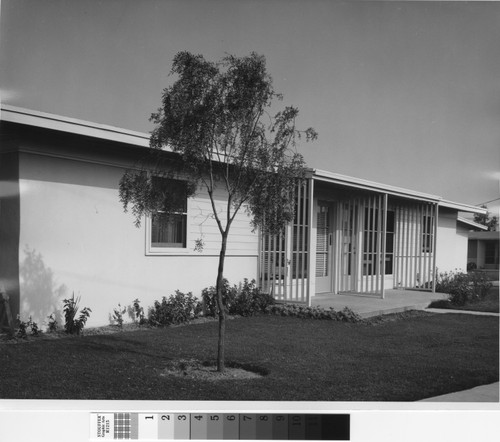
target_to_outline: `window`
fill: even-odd
[[[371,209],[365,208],[363,240],[363,275],[374,275],[376,272],[376,258],[378,250],[378,243],[377,245],[378,233],[379,211],[376,209]]]
[[[433,218],[424,214],[422,224],[422,253],[432,253],[433,245]]]
[[[496,251],[495,242],[493,241],[487,241],[485,244],[485,264],[488,265],[496,264],[499,262],[496,258]]]
[[[392,275],[393,273],[394,242],[395,220],[395,215],[394,211],[388,211],[387,214],[386,240],[385,270],[385,275]]]
[[[187,216],[187,184],[180,180],[161,178],[157,178],[153,180],[154,188],[165,198],[165,210],[160,210],[151,217],[150,244],[152,249],[167,248],[186,248]]]
[[[364,222],[363,257],[363,275],[375,275],[377,270],[376,261],[378,250],[378,238],[381,233],[379,229],[379,213],[378,209],[370,209],[366,208]],[[393,274],[394,236],[394,211],[387,211],[386,239],[385,248],[385,263],[384,274],[389,275]]]

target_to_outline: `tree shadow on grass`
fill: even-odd
[[[62,321],[61,302],[68,292],[67,288],[64,284],[58,285],[55,280],[53,272],[50,268],[45,265],[42,255],[27,245],[24,250],[25,257],[20,266],[21,316],[21,320],[27,320],[30,315],[41,327],[41,323],[46,322],[49,315],[54,314],[55,319],[60,325]]]

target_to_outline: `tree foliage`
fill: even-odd
[[[474,221],[487,227],[489,231],[494,231],[496,227],[498,224],[498,218],[495,216],[491,216],[490,212],[485,213],[487,214],[474,214]],[[482,205],[481,207],[485,209],[487,209],[487,205]]]
[[[159,155],[149,157],[139,170],[128,171],[120,182],[120,198],[126,208],[129,204],[138,224],[143,215],[160,210],[168,212],[178,194],[174,189],[165,188],[160,191],[153,181],[155,177],[181,177],[189,183],[186,196],[192,196],[201,184],[211,193],[220,185],[227,191],[230,215],[226,221],[231,221],[238,210],[244,205],[251,215],[253,225],[275,234],[293,219],[294,204],[289,191],[305,176],[305,164],[303,158],[295,149],[298,139],[304,136],[307,141],[317,138],[316,132],[310,128],[302,132],[294,127],[299,110],[289,106],[271,116],[269,112],[274,98],[281,99],[280,95],[274,92],[271,78],[267,72],[264,57],[253,53],[246,57],[238,58],[230,55],[218,63],[206,61],[202,56],[180,51],[174,58],[171,74],[179,78],[162,93],[162,107],[150,117],[156,126],[151,135],[150,145],[159,154],[167,148],[181,155],[178,161]],[[226,227],[218,213],[214,213],[221,230]]]
[[[271,76],[267,73],[265,57],[254,53],[244,57],[227,56],[218,62],[209,62],[202,56],[180,51],[174,58],[170,74],[176,76],[176,80],[162,92],[162,106],[150,117],[155,126],[150,139],[151,155],[138,169],[127,171],[120,183],[120,198],[125,208],[130,207],[138,225],[144,214],[152,214],[159,210],[168,214],[174,212],[179,192],[170,186],[161,189],[154,183],[157,177],[181,177],[187,184],[184,191],[185,198],[191,196],[201,187],[205,188],[210,198],[214,217],[221,234],[221,249],[217,281],[220,321],[224,322],[224,309],[222,305],[222,291],[224,260],[229,229],[237,213],[243,208],[250,214],[252,226],[266,233],[277,234],[293,219],[295,204],[293,190],[304,182],[306,171],[304,159],[295,149],[299,140],[312,141],[318,136],[312,127],[301,132],[295,127],[299,109],[289,106],[272,113],[273,103],[283,98],[274,91]],[[221,186],[227,198],[224,210],[219,211],[214,200],[214,191]],[[164,151],[172,151],[179,155],[174,161]],[[223,366],[223,358],[218,357],[219,369]]]

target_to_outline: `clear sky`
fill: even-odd
[[[500,2],[443,2],[274,0],[1,0],[0,33],[0,89],[3,103],[145,132],[151,131],[149,116],[159,106],[162,89],[173,80],[168,75],[173,57],[178,51],[187,50],[215,61],[229,53],[239,56],[255,51],[266,56],[276,90],[285,96],[284,104],[300,108],[299,126],[313,126],[319,133],[318,142],[300,147],[309,166],[439,195],[454,201],[476,204],[500,198]],[[493,211],[498,210],[500,200],[488,205]]]

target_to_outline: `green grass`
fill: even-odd
[[[376,320],[355,324],[270,316],[239,318],[227,322],[226,360],[268,373],[263,378],[248,380],[228,380],[220,383],[158,375],[169,361],[184,358],[211,359],[214,355],[217,333],[217,322],[210,322],[188,326],[59,339],[31,339],[25,343],[0,345],[0,398],[62,399],[183,400],[357,401],[411,401],[461,390],[497,381],[499,370],[498,318],[456,314],[445,315],[420,312],[414,314],[394,315],[391,320]]]
[[[432,302],[428,307],[437,308],[474,311],[483,312],[490,312],[499,313],[499,286],[494,286],[489,289],[488,293],[485,298],[479,301],[472,303],[467,303],[463,306],[457,306],[453,304],[447,300],[441,300]]]

